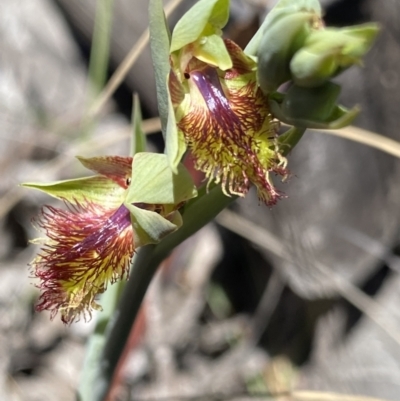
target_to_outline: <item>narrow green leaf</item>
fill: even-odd
[[[132,122],[132,131],[131,152],[131,156],[133,156],[137,153],[146,151],[146,136],[143,130],[142,125],[142,117],[139,98],[137,94],[135,94],[133,99]]]
[[[196,196],[197,192],[189,173],[183,165],[178,165],[177,174],[174,174],[171,169],[166,155],[151,153],[138,153],[135,157],[132,166],[133,170],[132,174],[133,178],[126,199],[126,205],[135,203],[158,204],[178,204]]]
[[[171,43],[171,52],[177,51],[185,46],[198,40],[206,29],[209,34],[218,33],[227,23],[229,16],[229,0],[200,0],[188,11],[181,18],[176,25],[173,31]]]
[[[163,134],[165,139],[168,114],[168,94],[166,84],[166,77],[168,76],[170,69],[169,57],[170,39],[170,32],[165,17],[162,0],[149,0],[149,19],[150,41],[151,52],[155,74],[158,108],[160,116]]]
[[[108,208],[115,208],[120,206],[123,202],[126,190],[113,181],[103,176],[93,176],[89,177],[43,184],[39,183],[24,183],[22,186],[39,190],[53,197],[64,200],[74,204],[83,203],[86,201],[101,205]]]
[[[88,74],[92,85],[90,96],[96,96],[104,86],[106,79],[109,60],[109,53],[113,16],[114,0],[97,0],[95,19],[89,65],[89,70]]]

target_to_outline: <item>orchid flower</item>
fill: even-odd
[[[269,109],[267,97],[263,94],[257,83],[257,63],[244,53],[241,48],[232,41],[221,39],[221,29],[227,21],[229,1],[204,1],[196,4],[177,24],[172,34],[170,56],[171,69],[168,81],[168,88],[176,122],[178,138],[183,138],[186,145],[192,153],[196,168],[204,173],[209,182],[221,183],[225,195],[245,196],[252,183],[257,187],[259,198],[269,206],[273,206],[282,195],[274,186],[270,178],[271,173],[287,178],[286,160],[281,154],[277,145],[277,132],[279,125],[274,121]],[[193,13],[199,21],[195,32],[187,30],[188,25]]]
[[[38,189],[64,201],[65,209],[45,205],[35,225],[46,234],[46,238],[34,241],[41,244],[41,250],[31,264],[33,277],[38,279],[41,293],[37,307],[37,311],[48,310],[53,318],[59,311],[63,322],[70,323],[82,317],[90,318],[93,310],[101,309],[95,297],[104,292],[108,284],[128,277],[131,259],[138,248],[149,243],[157,243],[166,235],[176,230],[182,222],[178,209],[187,200],[196,195],[196,191],[186,170],[180,165],[178,175],[172,174],[165,156],[148,153],[137,153],[134,158],[128,157],[111,156],[88,158],[78,158],[83,165],[96,173],[95,176],[47,184],[24,184],[26,186]]]
[[[285,180],[288,175],[286,155],[296,144],[307,128],[338,129],[350,124],[360,111],[357,106],[349,110],[337,103],[341,87],[329,81],[349,66],[360,64],[362,56],[369,50],[379,30],[375,24],[366,24],[351,28],[325,29],[319,0],[279,0],[244,51],[232,41],[223,39],[221,30],[228,22],[230,0],[199,0],[177,23],[171,35],[166,25],[160,0],[150,0],[150,33],[153,62],[155,67],[160,114],[166,146],[165,150],[173,171],[188,148],[192,153],[196,169],[204,173],[209,183],[214,182],[221,185],[225,195],[245,196],[252,184],[257,188],[259,199],[271,207],[283,196],[272,183],[271,175],[275,174]],[[292,127],[278,137],[280,121]]]

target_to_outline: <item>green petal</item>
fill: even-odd
[[[133,156],[137,153],[146,151],[146,136],[143,130],[142,125],[142,117],[139,98],[136,93],[134,96],[134,101],[132,113],[132,130],[131,151],[131,155]]]
[[[172,222],[163,217],[159,214],[155,212],[142,209],[132,205],[126,205],[131,213],[131,219],[134,235],[134,240],[135,248],[149,244],[159,243],[165,236],[173,232],[183,224],[179,212],[175,212],[171,217]]]
[[[197,196],[197,192],[189,173],[183,165],[178,165],[177,174],[174,174],[171,169],[166,155],[151,153],[138,153],[135,157],[133,164],[132,182],[129,188],[125,204],[141,203],[152,204],[171,204],[175,205]]]
[[[178,50],[189,44],[194,42],[202,36],[205,32],[209,34],[218,33],[227,23],[229,16],[229,0],[200,0],[187,12],[181,18],[176,25],[173,31],[170,51],[173,52]]]
[[[215,66],[219,68],[224,71],[228,69],[232,68],[232,61],[224,42],[222,38],[218,35],[213,35],[204,37],[195,42],[193,49],[193,55],[200,60],[204,62]]]
[[[163,134],[165,136],[168,114],[168,94],[166,84],[166,78],[170,70],[169,56],[170,40],[170,32],[166,22],[165,16],[163,8],[163,4],[161,0],[149,0],[149,19],[150,41],[151,52],[155,74],[158,108],[160,116]]]
[[[122,204],[125,197],[126,190],[108,178],[103,176],[91,176],[93,177],[80,178],[71,180],[59,181],[45,184],[37,183],[24,183],[23,186],[36,189],[46,193],[53,197],[64,200],[74,204],[89,201],[103,206],[109,208],[117,208]]]

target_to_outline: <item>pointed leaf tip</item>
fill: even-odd
[[[23,183],[22,186],[35,189],[45,193],[55,198],[67,201],[73,204],[81,203],[82,204],[88,201],[106,207],[115,208],[120,206],[124,200],[125,192],[123,188],[113,181],[104,176],[93,176],[91,177],[81,178],[69,180],[52,182],[53,183]]]
[[[131,156],[133,156],[137,153],[141,152],[145,152],[146,148],[146,136],[143,130],[142,123],[142,117],[139,97],[136,93],[133,100],[132,119],[132,128],[131,151]]]

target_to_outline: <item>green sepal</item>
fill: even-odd
[[[166,155],[151,153],[137,153],[133,161],[132,168],[132,181],[127,194],[125,205],[137,203],[154,204],[170,204],[175,205],[197,196],[197,191],[195,186],[189,173],[184,166],[180,164],[177,169],[177,174],[174,174],[171,169]]]
[[[43,184],[41,183],[23,183],[22,186],[39,190],[55,198],[67,201],[73,204],[82,204],[88,201],[109,208],[118,208],[122,203],[125,196],[125,189],[120,186],[115,182],[104,176],[93,176],[88,177]]]
[[[170,70],[169,55],[169,51],[171,39],[171,34],[168,27],[164,13],[162,0],[149,0],[149,21],[150,41],[151,53],[155,75],[158,106],[162,129],[163,134],[165,139],[168,115],[168,95],[165,78],[168,74]]]
[[[340,86],[330,82],[316,88],[305,88],[294,85],[290,88],[286,94],[273,94],[270,98],[270,105],[272,114],[281,121],[287,124],[302,128],[337,129],[349,125],[359,113],[359,108],[355,107],[350,110],[336,104],[340,91]]]
[[[329,28],[312,32],[304,43],[304,47],[297,52],[291,60],[290,67],[293,81],[298,85],[306,87],[314,87],[320,85],[353,65],[361,64],[361,59],[370,49],[379,30],[378,25],[370,23],[353,27],[339,29],[335,28]]]
[[[214,34],[209,36],[205,36],[196,41],[193,46],[192,54],[198,59],[208,64],[214,65],[224,71],[232,68],[232,61],[227,49],[223,40],[219,35]]]
[[[132,117],[132,128],[131,151],[131,156],[133,156],[137,153],[146,151],[146,136],[143,130],[142,123],[142,117],[139,98],[136,93],[133,100]]]
[[[168,118],[166,131],[165,146],[164,153],[166,154],[170,167],[174,174],[178,174],[178,166],[187,148],[185,139],[182,132],[179,130],[177,125],[174,107],[172,102],[168,85],[167,84],[168,102]]]
[[[182,219],[180,213],[176,211],[172,213],[168,217],[168,219],[155,212],[143,209],[130,204],[124,205],[128,208],[131,214],[131,221],[133,229],[135,248],[149,244],[154,244],[160,242],[164,237],[178,229],[182,224]]]
[[[321,7],[318,0],[280,0],[267,15],[259,29],[247,45],[244,51],[247,54],[253,56],[257,56],[261,41],[264,35],[272,25],[272,22],[277,20],[283,16],[300,12],[305,12],[314,14],[317,18],[321,18]]]
[[[177,23],[173,31],[170,50],[171,53],[180,49],[187,45],[196,41],[205,34],[209,35],[214,34],[221,34],[220,30],[226,25],[229,17],[229,0],[200,0],[192,7],[187,11]]]

